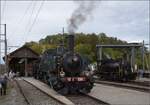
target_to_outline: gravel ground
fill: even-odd
[[[20,91],[15,81],[10,81],[12,82],[9,81],[8,83],[7,94],[2,96],[0,96],[0,105],[27,105],[27,104],[24,98],[20,92]]]
[[[17,80],[22,89],[22,90],[24,94],[27,98],[31,104],[32,105],[62,105],[62,104],[50,97],[39,90],[30,84],[22,80]]]

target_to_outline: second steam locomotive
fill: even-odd
[[[39,79],[49,84],[49,86],[59,93],[64,94],[80,92],[89,93],[90,91],[93,87],[93,81],[92,74],[88,66],[89,64],[88,59],[75,52],[74,51],[74,35],[68,35],[68,47],[67,49],[62,45],[55,49],[51,49],[47,50],[43,53],[39,62],[36,67],[34,74],[35,78]]]
[[[133,72],[131,68],[131,65],[125,60],[120,60],[122,59],[117,60],[111,59],[104,59],[106,60],[101,60],[101,62],[98,62],[98,67],[97,74],[98,74],[100,79],[103,80],[119,81],[121,81],[125,82],[131,80],[135,80],[136,76],[136,73]]]

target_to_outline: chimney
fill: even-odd
[[[74,52],[74,35],[68,35],[68,48],[69,52]]]

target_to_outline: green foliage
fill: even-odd
[[[79,44],[75,46],[75,51],[83,55],[89,59],[90,61],[94,61],[93,60],[94,55],[92,51],[92,46],[89,44]]]
[[[34,42],[31,42],[24,44],[29,47],[35,51],[39,54],[43,53],[44,51],[48,49],[52,49],[58,47],[54,44],[49,44],[43,43],[45,44],[41,43]]]
[[[99,44],[129,44],[125,41],[123,41],[118,39],[114,37],[109,37],[104,33],[97,34],[93,33],[89,34],[81,33],[76,33],[75,38],[75,51],[85,56],[90,59],[91,62],[95,62],[96,60],[96,45]],[[45,38],[42,39],[38,42],[32,42],[34,41],[24,44],[27,46],[31,48],[36,51],[36,52],[40,54],[44,52],[45,50],[55,48],[56,48],[63,40],[64,42],[65,47],[67,47],[67,38],[66,38],[68,34],[66,32],[63,36],[62,34],[49,35]],[[105,48],[107,49],[103,49],[103,54],[106,55],[106,54],[110,56],[110,57],[114,59],[119,58],[123,58],[125,54],[126,55],[131,55],[131,50],[129,49],[117,49]],[[136,49],[136,62],[141,69],[142,66],[141,55],[141,51],[140,49]]]

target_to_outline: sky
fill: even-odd
[[[7,34],[8,46],[16,46],[21,47],[25,42],[34,41],[38,41],[42,38],[44,38],[48,35],[60,33],[62,33],[62,27],[66,28],[65,29],[65,32],[67,32],[67,28],[69,19],[71,16],[74,10],[78,7],[78,3],[77,3],[73,1],[42,1],[1,1],[1,17],[0,15],[1,24],[6,24],[7,26]],[[128,42],[141,42],[144,40],[147,44],[149,41],[149,28],[150,22],[149,17],[150,13],[149,8],[149,1],[142,0],[132,1],[127,0],[127,1],[116,0],[112,1],[108,1],[95,1],[95,7],[96,7],[93,11],[91,15],[88,16],[86,21],[81,25],[80,25],[78,30],[75,32],[92,33],[105,33],[109,36],[112,37],[116,37],[119,39],[124,40]],[[17,48],[10,48],[9,47],[8,52],[10,52],[16,49]],[[1,49],[3,53],[3,44],[1,44],[2,45]],[[1,31],[3,31],[2,27],[1,26]]]

